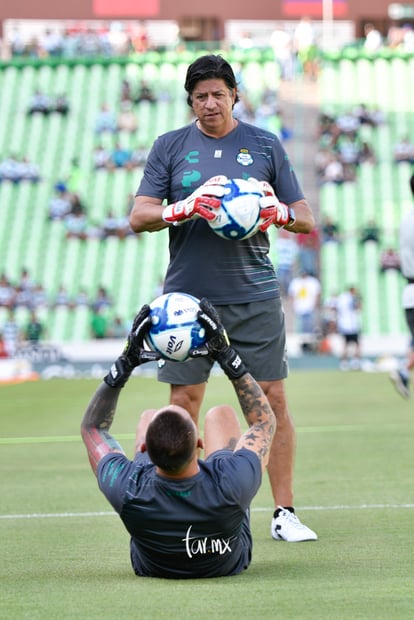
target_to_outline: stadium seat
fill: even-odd
[[[90,339],[90,328],[91,316],[90,309],[86,306],[79,306],[73,310],[70,322],[70,330],[68,334],[68,339],[72,341],[79,342]]]

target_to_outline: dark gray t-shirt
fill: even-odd
[[[157,138],[149,155],[137,194],[161,199],[169,203],[184,199],[211,177],[222,174],[230,178],[250,178],[268,181],[274,189],[280,201],[290,204],[304,197],[287,155],[277,136],[252,125],[239,121],[238,126],[223,138],[214,138],[207,136],[197,128],[195,123],[163,135]],[[269,235],[260,232],[247,240],[239,241],[222,239],[213,232],[205,220],[199,219],[169,229],[169,241],[170,261],[165,279],[164,292],[182,291],[200,297],[206,296],[213,304],[245,303],[279,297],[279,287],[274,268],[269,258]]]
[[[200,472],[193,477],[181,480],[171,480],[157,475],[154,466],[139,455],[136,462],[129,461],[126,456],[118,453],[112,453],[103,458],[99,464],[97,474],[99,487],[121,518],[131,537],[131,561],[136,575],[170,578],[216,577],[236,574],[247,568],[251,559],[252,543],[248,515],[248,508],[261,483],[261,466],[257,455],[250,450],[242,449],[232,454],[219,452],[207,461],[199,461]]]

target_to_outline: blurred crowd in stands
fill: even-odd
[[[319,183],[332,182],[338,184],[355,180],[358,168],[362,163],[377,164],[377,156],[370,142],[362,136],[362,128],[377,129],[386,123],[386,118],[383,112],[377,107],[370,109],[362,102],[360,105],[348,110],[342,114],[337,115],[327,112],[321,112],[319,120],[319,148],[316,160],[316,172]]]
[[[364,27],[364,33],[363,46],[366,51],[375,53],[377,51],[385,47],[410,53],[414,51],[414,29],[411,23],[391,23],[391,25],[385,34],[378,30],[373,23],[366,23]]]
[[[65,93],[59,94],[55,97],[51,97],[39,90],[36,90],[28,102],[27,115],[41,114],[46,116],[54,112],[59,114],[66,115],[69,111],[69,102]]]
[[[125,212],[121,215],[116,215],[113,209],[103,209],[101,220],[93,222],[88,214],[86,205],[77,192],[71,192],[68,186],[65,182],[60,181],[54,185],[54,193],[51,197],[48,204],[48,218],[52,221],[61,221],[65,229],[66,238],[83,240],[90,239],[99,239],[103,240],[109,237],[115,237],[119,239],[124,239],[129,236],[140,237],[131,230],[129,223],[129,215],[133,205],[134,197],[132,193],[128,194],[125,205]]]
[[[113,22],[103,23],[98,27],[92,27],[87,24],[80,22],[67,27],[55,28],[47,28],[39,35],[25,36],[18,27],[14,28],[10,35],[3,43],[3,56],[18,57],[45,58],[49,57],[56,58],[125,56],[134,53],[141,53],[146,51],[151,47],[146,27],[142,22],[130,22],[126,28],[121,22]]]
[[[54,295],[49,295],[42,285],[33,281],[28,270],[23,268],[15,282],[5,273],[0,274],[0,357],[12,357],[17,354],[19,347],[22,343],[40,344],[48,337],[47,322],[48,311],[65,308],[71,311],[83,306],[89,313],[90,338],[125,338],[130,328],[130,324],[113,311],[113,300],[106,287],[100,286],[92,297],[85,288],[80,288],[72,297],[68,292],[65,286],[61,285]]]
[[[15,154],[11,154],[4,159],[0,161],[0,183],[3,181],[9,181],[15,184],[25,181],[36,183],[41,180],[41,175],[39,167],[37,164],[31,161],[26,157],[20,157]]]
[[[378,163],[379,157],[367,135],[374,139],[374,132],[387,124],[386,115],[377,107],[369,108],[365,103],[361,104],[338,115],[327,112],[321,112],[319,120],[319,147],[315,163],[317,177],[319,184],[332,182],[338,184],[355,181],[359,166],[366,163],[373,165]],[[397,164],[404,163],[414,164],[414,142],[408,135],[404,135],[393,146],[392,153],[389,154],[393,162]]]
[[[44,58],[103,57],[124,56],[143,53],[149,50],[172,49],[178,51],[186,48],[186,42],[181,38],[178,24],[173,28],[168,23],[168,30],[154,34],[145,21],[127,21],[77,21],[48,24],[42,29],[37,28],[34,32],[16,25],[7,31],[3,41],[1,55],[4,59],[21,57]],[[257,32],[240,32],[229,41],[217,41],[217,48],[234,48],[248,50],[257,47],[271,47],[274,51],[275,57],[280,66],[283,79],[292,79],[299,65],[309,78],[316,79],[318,74],[318,55],[323,44],[321,24],[317,25],[311,18],[304,16],[293,25],[278,24],[269,37]],[[365,24],[362,38],[351,41],[345,45],[358,45],[370,53],[374,53],[384,48],[395,49],[410,52],[414,51],[414,29],[411,22],[392,22],[386,31],[378,29],[374,23]]]
[[[113,304],[111,297],[106,288],[102,286],[98,287],[95,295],[92,298],[84,288],[79,288],[76,294],[72,296],[69,294],[65,286],[61,285],[54,295],[49,295],[43,286],[32,279],[28,268],[22,268],[18,277],[14,280],[4,272],[0,274],[0,308],[5,308],[15,310],[19,308],[24,308],[38,312],[57,307],[62,306],[73,309],[79,306],[86,306],[94,310],[110,308]]]

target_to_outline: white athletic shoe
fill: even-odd
[[[308,527],[301,523],[297,515],[282,507],[278,506],[279,514],[273,517],[271,524],[271,534],[274,540],[282,540],[288,542],[299,542],[313,540],[317,540],[318,538],[317,534]]]
[[[394,370],[396,371],[391,372],[389,376],[397,391],[404,399],[408,399],[410,396],[410,390],[409,381],[407,377],[399,370]]]

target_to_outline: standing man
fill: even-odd
[[[414,368],[414,208],[402,218],[400,229],[400,246],[401,268],[402,273],[406,280],[406,285],[403,291],[402,303],[408,328],[410,332],[410,343],[406,361],[404,367],[392,373],[390,377],[400,395],[407,400],[410,396],[410,383],[411,373]],[[410,178],[410,187],[414,199],[414,173]]]
[[[115,362],[92,398],[82,421],[81,431],[92,468],[97,477],[100,488],[121,518],[130,536],[130,554],[132,566],[137,575],[170,578],[197,578],[236,575],[249,567],[252,553],[252,539],[249,520],[249,506],[260,485],[262,474],[267,462],[276,422],[273,412],[262,390],[247,370],[239,355],[230,345],[217,313],[207,299],[201,299],[198,319],[205,328],[207,344],[193,353],[217,361],[233,385],[249,428],[242,436],[235,411],[227,405],[215,406],[205,416],[204,445],[196,425],[188,411],[176,405],[169,405],[158,410],[146,410],[142,415],[136,431],[136,452],[134,461],[128,460],[119,444],[109,433],[121,390],[136,366],[159,357],[156,353],[144,350],[143,339],[151,324],[148,305],[144,306],[135,319],[123,353]],[[206,460],[197,459],[198,450],[204,446]]]
[[[40,341],[44,336],[45,331],[44,326],[40,321],[37,315],[35,310],[31,310],[30,317],[25,329],[25,339],[29,342],[34,345],[38,345]]]
[[[307,334],[312,336],[316,335],[318,329],[321,293],[321,285],[319,280],[312,274],[305,271],[292,279],[288,289],[288,294],[291,299],[294,313],[297,324],[297,331],[302,334]]]
[[[158,137],[150,152],[130,217],[131,228],[137,233],[145,231],[154,232],[169,226],[170,260],[164,283],[164,292],[183,291],[199,298],[208,297],[215,306],[232,342],[268,398],[277,420],[277,429],[270,453],[268,471],[276,509],[271,524],[271,533],[274,539],[292,542],[317,539],[317,535],[295,516],[293,504],[293,477],[295,442],[294,426],[288,410],[284,386],[288,371],[285,348],[286,334],[278,280],[269,256],[269,238],[266,231],[269,226],[285,227],[292,232],[310,233],[315,224],[314,217],[301,189],[286,153],[276,135],[234,118],[232,109],[239,99],[236,80],[231,65],[220,56],[208,55],[199,58],[188,67],[185,84],[188,102],[196,118],[189,125]],[[227,178],[256,178],[265,194],[261,201],[262,226],[258,233],[247,240],[233,241],[221,239],[211,229],[205,219],[215,218],[214,211],[219,205]],[[186,408],[196,423],[213,360],[205,358],[186,362],[183,366],[168,362],[160,369],[159,379],[171,385],[171,403]]]
[[[11,305],[7,311],[7,316],[6,320],[1,327],[3,338],[4,347],[7,353],[7,356],[12,358],[16,355],[18,348],[21,343],[23,334],[21,328],[17,322],[15,310]]]
[[[360,294],[354,286],[349,286],[348,289],[339,294],[335,302],[337,331],[342,336],[343,342],[343,349],[341,357],[341,370],[347,370],[350,368],[355,370],[360,368],[361,358],[360,335],[361,337],[361,310],[362,306]]]

